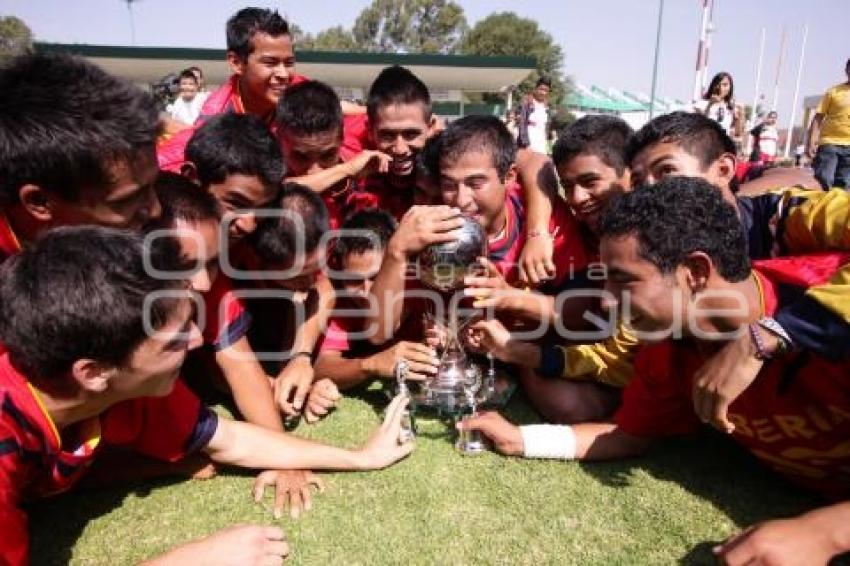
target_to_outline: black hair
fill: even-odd
[[[203,71],[200,66],[194,65],[189,67],[186,69],[194,74],[195,74],[195,72],[203,78]]]
[[[383,251],[397,226],[395,219],[386,211],[372,208],[357,211],[347,217],[341,227],[342,234],[335,240],[333,252],[333,256],[336,266],[341,267],[345,257],[353,253],[362,254],[369,251]],[[347,233],[360,230],[361,234]],[[366,236],[363,232],[367,232],[372,237]]]
[[[446,160],[450,162],[459,158],[461,154],[468,152],[479,151],[490,154],[493,166],[497,169],[500,180],[504,180],[511,166],[515,163],[517,150],[513,137],[503,122],[495,116],[469,115],[454,121],[442,132],[436,150],[439,156],[439,162]],[[431,170],[432,176],[439,179],[439,168]],[[434,166],[433,158],[430,165]]]
[[[342,137],[343,129],[343,115],[338,95],[331,87],[324,83],[317,81],[306,81],[287,88],[279,100],[276,115],[276,120],[280,128],[296,134],[305,135],[310,135],[328,132],[338,132]]]
[[[419,172],[430,177],[435,178],[439,178],[439,164],[442,135],[442,130],[427,139],[422,149],[416,156],[416,165]]]
[[[726,72],[718,72],[712,79],[709,84],[709,86],[703,97],[706,101],[711,97],[713,92],[717,89],[721,81],[725,78],[729,79],[730,87],[728,95],[723,99],[729,108],[732,108],[734,97],[734,82],[730,73]]]
[[[198,85],[198,78],[191,69],[192,68],[187,68],[180,72],[178,77],[178,81],[185,78],[190,79]]]
[[[553,148],[552,155],[552,160],[557,167],[577,156],[583,154],[594,155],[603,161],[606,165],[615,169],[618,175],[622,175],[626,168],[626,148],[630,138],[634,133],[631,127],[621,118],[603,115],[588,115],[577,120],[561,131],[560,135]]]
[[[235,53],[240,60],[246,60],[254,49],[253,38],[256,33],[264,33],[272,37],[278,37],[284,35],[290,35],[290,29],[286,20],[277,11],[252,7],[240,10],[227,21],[226,28],[226,39],[227,51]]]
[[[265,218],[259,222],[257,228],[250,237],[252,246],[262,261],[269,264],[288,267],[294,263],[298,252],[310,254],[317,250],[323,235],[330,230],[329,215],[323,200],[317,193],[298,183],[289,182],[284,184],[279,201],[276,208],[285,213],[279,217]]]
[[[397,65],[383,68],[370,87],[367,100],[367,114],[370,121],[374,124],[377,118],[378,111],[382,108],[389,106],[403,104],[413,104],[420,103],[423,107],[423,112],[426,120],[431,118],[432,111],[430,94],[426,85],[408,69]]]
[[[177,219],[194,223],[208,221],[219,222],[223,213],[218,202],[212,194],[202,189],[185,177],[171,172],[161,171],[158,175],[155,184],[155,190],[162,208],[162,213],[157,222],[160,226],[171,227]]]
[[[77,199],[82,189],[105,189],[111,185],[110,165],[123,160],[132,162],[144,151],[153,153],[159,129],[159,113],[152,97],[128,81],[112,76],[97,66],[82,59],[64,54],[33,54],[17,57],[0,70],[0,205],[17,203],[19,187],[30,183],[72,201]]]
[[[628,144],[626,152],[627,163],[631,164],[635,157],[647,147],[656,143],[676,143],[699,160],[701,168],[705,169],[724,153],[737,154],[736,146],[722,127],[717,122],[702,114],[680,111],[656,117],[637,131]]]
[[[278,187],[285,174],[285,167],[281,151],[277,141],[263,122],[256,116],[249,114],[226,113],[211,118],[195,131],[188,143],[185,152],[186,160],[192,162],[196,169],[199,181],[205,189],[211,184],[224,182],[229,175],[238,174],[258,177],[266,188]]]
[[[669,274],[685,261],[690,253],[705,252],[711,259],[720,275],[729,282],[741,281],[748,277],[751,268],[744,231],[735,209],[714,186],[700,178],[676,176],[666,178],[654,185],[642,186],[616,199],[600,219],[599,238],[635,235],[639,244],[639,255],[657,266],[662,273]]]
[[[552,82],[550,77],[543,75],[545,76],[540,76],[537,80],[535,84],[535,88],[544,85],[550,88],[551,88],[551,82]]]
[[[92,226],[80,226],[51,229],[32,246],[6,261],[0,270],[0,340],[8,350],[13,364],[29,378],[47,380],[61,378],[77,360],[88,358],[117,367],[123,365],[136,347],[146,338],[144,319],[146,313],[153,329],[160,329],[172,314],[180,299],[163,297],[146,305],[146,299],[151,293],[187,288],[184,280],[153,277],[145,267],[144,254],[157,265],[178,271],[179,256],[177,243],[170,238],[159,238],[151,248],[145,248],[141,235],[121,230]]]

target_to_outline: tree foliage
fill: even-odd
[[[457,4],[449,0],[373,0],[371,5],[363,10],[356,20],[352,31],[357,47],[365,51],[380,52],[407,52],[452,54],[456,52],[468,27],[463,9]]]
[[[532,56],[536,63],[536,70],[519,85],[519,92],[523,94],[531,91],[537,79],[542,75],[550,77],[552,84],[551,101],[558,102],[565,95],[568,85],[562,73],[564,56],[561,47],[555,42],[550,34],[541,29],[534,20],[519,17],[513,12],[494,13],[479,21],[466,35],[461,45],[461,53],[470,55],[493,56]]]
[[[301,49],[307,50],[324,51],[342,51],[346,52],[359,51],[360,49],[351,32],[341,26],[337,26],[323,30],[314,36],[310,34],[302,34],[300,38],[296,39],[296,46]]]
[[[32,49],[33,39],[33,35],[30,29],[22,20],[14,16],[0,17],[0,59],[17,55],[27,52]]]

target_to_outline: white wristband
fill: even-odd
[[[576,439],[572,427],[567,425],[554,425],[541,424],[537,425],[528,425],[519,427],[523,440],[525,458],[538,458],[570,460],[575,459],[576,447]]]

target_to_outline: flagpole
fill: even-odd
[[[799,63],[791,112],[785,146],[784,153],[784,157],[788,158],[790,154],[791,139],[792,139],[798,101],[800,85],[804,62],[805,52],[807,42],[808,30],[808,24],[805,24]]]

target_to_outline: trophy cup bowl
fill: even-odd
[[[486,238],[483,228],[473,217],[463,217],[463,224],[455,241],[433,244],[421,252],[418,258],[418,269],[421,281],[427,286],[440,291],[446,292],[462,288],[464,277],[479,268],[478,258],[486,254]]]

